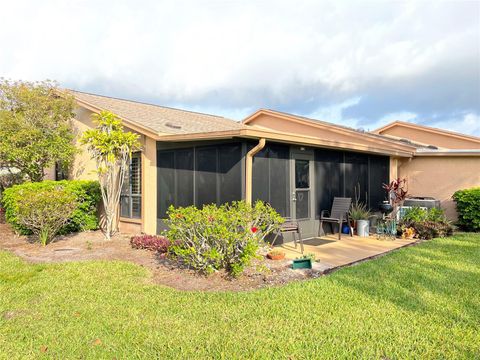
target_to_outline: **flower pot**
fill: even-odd
[[[294,259],[292,265],[292,269],[311,269],[312,267],[312,260],[309,258],[304,258],[300,259]]]
[[[369,220],[357,220],[357,235],[361,237],[368,237],[369,235]]]
[[[268,259],[273,260],[283,260],[285,258],[285,254],[284,253],[276,254],[268,253],[267,256]]]
[[[393,210],[393,206],[388,202],[384,202],[379,204],[379,208],[380,212],[381,212],[386,215],[392,212]]]

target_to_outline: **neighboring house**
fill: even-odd
[[[282,215],[299,221],[305,237],[318,234],[318,220],[321,210],[330,208],[334,196],[358,197],[374,209],[386,197],[381,185],[404,173],[417,190],[415,170],[405,173],[405,169],[414,169],[414,164],[423,162],[429,147],[414,139],[408,142],[390,134],[361,132],[350,128],[270,110],[259,110],[240,123],[222,117],[73,91],[69,91],[78,103],[74,125],[78,133],[94,126],[90,116],[103,110],[112,111],[122,119],[127,130],[140,134],[143,151],[133,155],[130,174],[121,198],[121,230],[134,232],[157,233],[164,228],[164,220],[169,205],[182,206],[221,203],[243,199],[250,201],[258,199],[268,201]],[[450,189],[451,194],[459,188],[480,185],[480,158],[478,152],[470,152],[463,158],[472,160],[466,173],[447,171],[435,180],[438,187],[454,183],[460,186]],[[93,163],[85,150],[75,161],[71,174],[71,178],[95,178]],[[446,167],[451,157],[444,151],[435,158]],[[429,196],[426,185],[424,194],[419,191],[414,194]],[[448,199],[441,199],[449,206]],[[468,137],[478,142],[478,138]]]
[[[480,138],[425,126],[404,122],[396,121],[374,131],[378,134],[402,141],[409,141],[418,146],[413,159],[398,158],[398,176],[407,178],[410,196],[423,196],[432,197],[441,201],[441,205],[446,211],[447,216],[451,219],[456,219],[456,210],[452,195],[456,190],[480,186]]]

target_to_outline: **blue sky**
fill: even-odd
[[[194,1],[103,1],[99,0],[41,1],[0,1],[0,77],[28,80],[55,79],[63,86],[79,90],[217,114],[239,120],[261,107],[284,111],[364,129],[373,129],[393,120],[404,120],[480,136],[480,1],[395,1],[247,1],[226,0]]]

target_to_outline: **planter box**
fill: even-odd
[[[292,265],[292,269],[311,269],[312,267],[312,260],[310,259],[294,259]]]

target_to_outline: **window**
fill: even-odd
[[[297,189],[302,188],[302,189],[309,188],[309,161],[307,160],[296,159],[295,162],[295,185]]]
[[[125,176],[120,199],[120,217],[141,219],[141,155],[140,151],[132,154],[131,162],[128,170]]]
[[[68,172],[62,164],[62,163],[57,161],[55,164],[55,179],[56,181],[67,180],[68,178]]]

